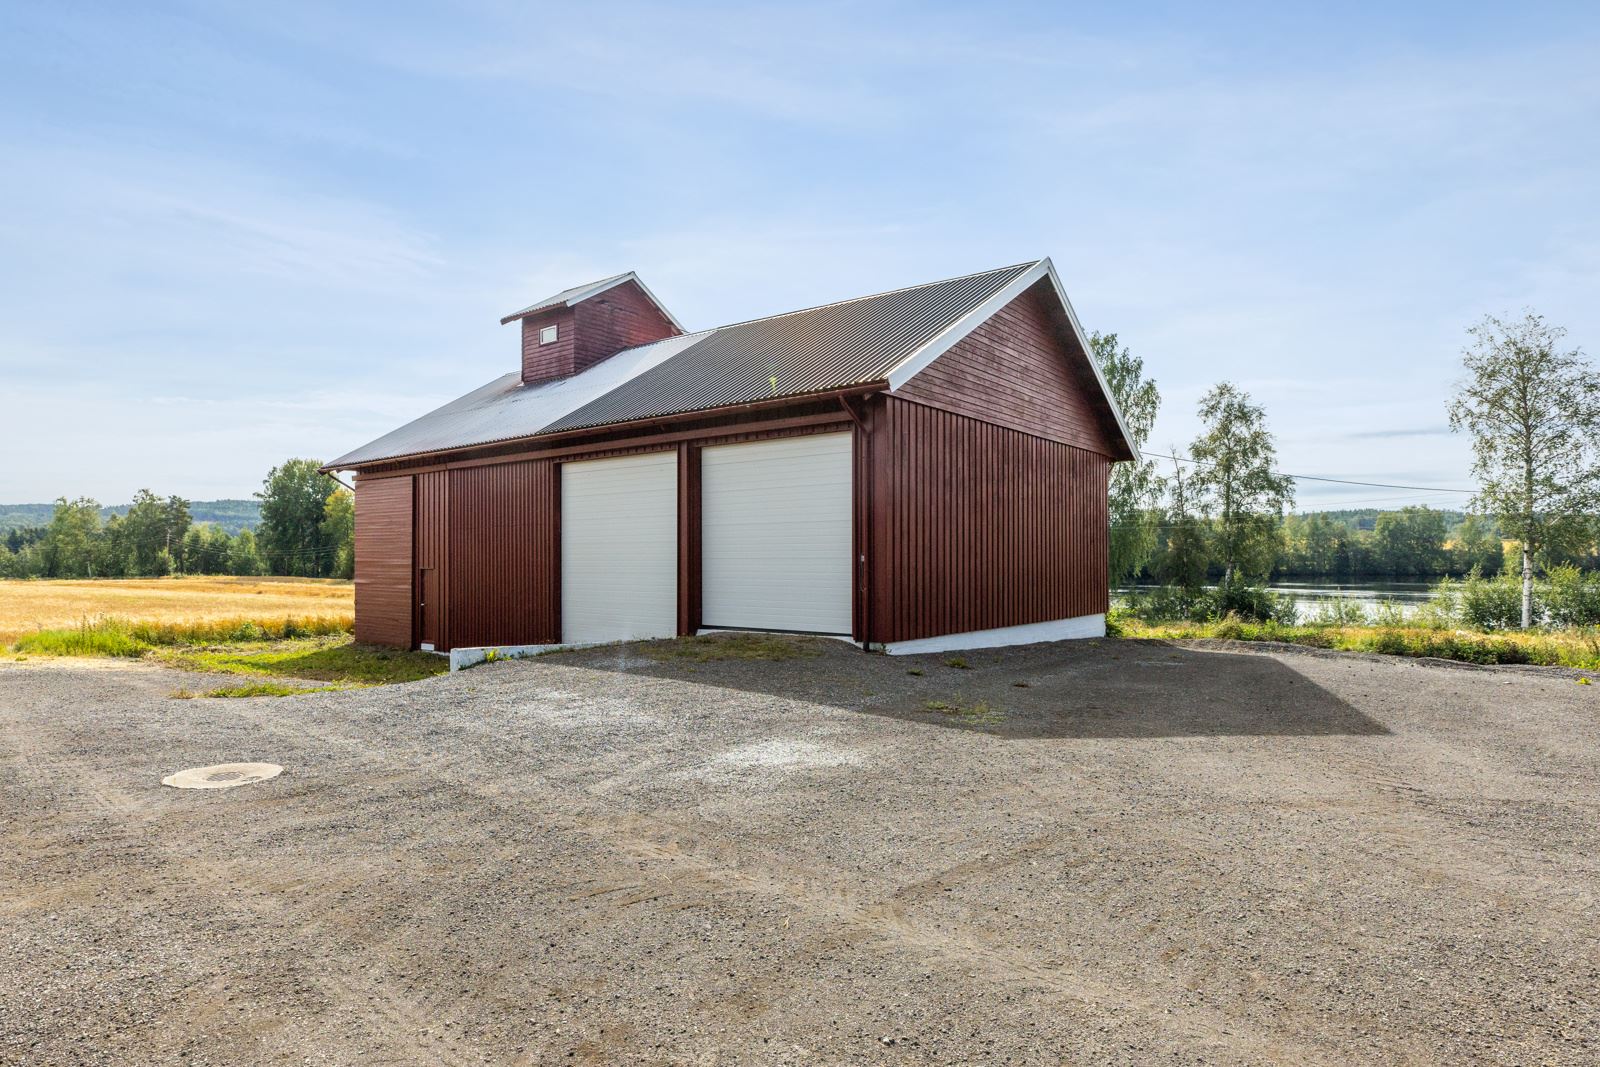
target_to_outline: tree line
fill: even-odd
[[[215,524],[192,522],[189,501],[177,496],[161,497],[147,489],[138,491],[128,512],[102,519],[102,505],[88,497],[57,498],[48,525],[12,529],[0,541],[0,578],[95,578],[156,577],[178,574],[351,578],[354,570],[354,501],[350,491],[318,472],[318,460],[291,459],[271,469],[255,496],[260,502],[260,524],[231,535]]]
[[[1600,375],[1580,350],[1562,346],[1565,331],[1531,312],[1512,322],[1488,316],[1468,330],[1470,342],[1463,352],[1463,376],[1448,407],[1451,428],[1470,437],[1478,486],[1469,512],[1452,529],[1443,512],[1421,506],[1379,513],[1371,530],[1357,530],[1327,514],[1288,515],[1294,501],[1294,479],[1278,471],[1276,447],[1263,408],[1232,382],[1220,382],[1198,404],[1202,430],[1184,454],[1173,446],[1165,458],[1145,452],[1160,406],[1160,393],[1139,359],[1112,334],[1092,334],[1091,351],[1122,411],[1139,456],[1113,468],[1110,491],[1112,583],[1148,579],[1168,588],[1164,602],[1189,615],[1216,617],[1229,613],[1269,617],[1277,607],[1260,586],[1274,575],[1318,578],[1492,576],[1506,566],[1505,540],[1514,544],[1513,568],[1520,576],[1521,626],[1537,622],[1536,576],[1550,576],[1588,588],[1600,580],[1583,572],[1600,570]]]
[[[1503,539],[1494,521],[1469,513],[1454,523],[1446,512],[1421,505],[1377,512],[1369,529],[1356,528],[1325,513],[1288,515],[1282,520],[1277,558],[1271,577],[1341,580],[1463,577],[1473,572],[1486,577],[1500,574],[1504,560]]]
[[[1499,575],[1505,562],[1502,536],[1493,520],[1474,514],[1460,515],[1423,506],[1411,506],[1393,510],[1370,509],[1359,512],[1311,512],[1278,516],[1263,548],[1272,558],[1261,578],[1272,580],[1407,580]],[[1157,582],[1174,568],[1164,513],[1153,516],[1160,524],[1150,553],[1137,568],[1122,575],[1120,580],[1141,583]],[[1205,560],[1205,580],[1220,581],[1223,576],[1221,563],[1207,552]],[[1572,560],[1592,565],[1600,561]]]

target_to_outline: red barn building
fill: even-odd
[[[689,334],[632,272],[568,290],[505,317],[521,324],[521,368],[336,460],[326,469],[356,472],[356,637],[362,642],[439,650],[587,643],[693,634],[710,628],[832,634],[892,652],[943,650],[1100,635],[1109,601],[1107,481],[1112,463],[1134,458],[1133,445],[1049,260],[1043,260]]]

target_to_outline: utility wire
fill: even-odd
[[[1382,483],[1318,476],[1291,474],[1279,471],[1274,473],[1296,480],[1381,488],[1418,491],[1473,494],[1477,490],[1440,487],[1432,487]],[[1148,458],[1162,459],[1191,464],[1197,466],[1214,466],[1190,458],[1144,451],[1140,453]]]

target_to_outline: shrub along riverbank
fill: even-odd
[[[1109,628],[1121,636],[1136,638],[1211,639],[1281,642],[1317,648],[1445,659],[1482,664],[1524,664],[1600,670],[1600,575],[1568,567],[1555,568],[1535,585],[1534,615],[1539,627],[1520,631],[1520,582],[1514,574],[1486,579],[1473,574],[1463,580],[1439,582],[1433,599],[1406,615],[1392,602],[1370,611],[1348,601],[1328,600],[1302,617],[1292,600],[1259,587],[1238,585],[1230,589],[1187,590],[1163,587],[1137,593],[1111,614]]]
[[[1176,639],[1212,639],[1283,643],[1334,650],[1436,658],[1487,665],[1520,664],[1600,670],[1600,629],[1487,633],[1425,627],[1374,625],[1287,624],[1274,621],[1246,621],[1233,616],[1219,620],[1147,622],[1124,612],[1113,612],[1107,628],[1114,635],[1131,638]]]

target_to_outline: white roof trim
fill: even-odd
[[[1039,261],[1001,289],[967,315],[950,326],[891,370],[888,376],[889,391],[893,393],[1038,281],[1047,277],[1067,316],[1068,320],[1112,414],[1129,453],[1137,460],[1139,453],[1119,407],[1104,378],[1076,314],[1051,261],[1048,257]]]
[[[1140,452],[1128,427],[1115,397],[1112,393],[1100,368],[1081,324],[1050,259],[1046,257],[1042,262],[1056,294],[1066,312],[1076,338],[1112,413],[1125,444],[1133,459],[1138,462]]]
[[[630,271],[623,274],[604,279],[578,290],[563,301],[539,306],[532,306],[501,319],[503,325],[522,317],[559,306],[571,307],[580,302],[598,295],[610,289],[630,281],[634,282],[668,321],[683,334],[688,332],[683,325],[643,282],[634,271]]]
[[[965,316],[953,323],[893,368],[888,375],[890,392],[895,391],[1008,304],[1044,275],[1048,261],[1041,260],[1000,289]]]

